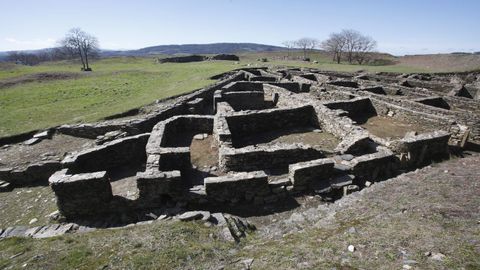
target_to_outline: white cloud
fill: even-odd
[[[46,48],[53,47],[56,45],[56,40],[52,38],[40,39],[25,40],[21,40],[11,37],[6,37],[4,40],[8,43],[3,46],[5,50],[29,50]]]

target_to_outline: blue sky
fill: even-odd
[[[325,39],[330,33],[344,29],[355,29],[376,39],[378,43],[378,50],[400,55],[409,54],[437,53],[459,51],[480,51],[480,0],[399,0],[395,1],[379,0],[315,0],[175,0],[171,1],[153,0],[83,0],[79,1],[59,0],[0,0],[0,51],[10,50],[35,49],[54,46],[59,39],[72,27],[78,27],[98,37],[102,48],[109,49],[132,49],[161,44],[211,43],[216,42],[249,42],[278,45],[284,41],[307,37]]]

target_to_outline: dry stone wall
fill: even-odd
[[[49,183],[56,196],[59,210],[68,219],[132,212],[178,204],[193,208],[198,207],[234,205],[238,207],[274,203],[307,193],[318,194],[326,199],[345,195],[408,170],[412,170],[449,157],[451,146],[461,148],[480,141],[479,103],[475,99],[477,92],[461,88],[451,95],[453,87],[473,82],[463,81],[452,83],[441,75],[419,75],[349,73],[327,72],[311,69],[285,69],[249,68],[216,76],[223,79],[213,85],[197,91],[153,104],[148,113],[138,109],[103,122],[77,125],[65,125],[55,129],[59,132],[75,136],[96,139],[99,145],[69,155],[61,162],[35,167],[34,163],[22,173],[0,167],[0,180],[21,181],[29,182],[32,175],[50,179]],[[387,120],[402,120],[420,125],[434,131],[426,133],[409,132],[401,139],[379,138],[355,121],[360,116],[383,116]],[[123,194],[112,180],[112,173],[133,165],[134,173],[119,180],[132,182],[134,197]],[[322,133],[338,138],[334,151],[328,151],[306,139],[312,132],[318,136]],[[205,158],[209,163],[200,169],[192,165],[193,158]],[[294,133],[303,128],[310,128],[311,132]],[[262,137],[265,143],[254,140],[265,134],[274,135]],[[274,140],[288,137],[293,143]],[[472,98],[462,96],[461,91],[467,91]]]

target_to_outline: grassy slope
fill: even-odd
[[[148,225],[136,226],[115,230],[102,229],[89,233],[70,235],[48,239],[20,239],[16,238],[0,240],[0,268],[55,269],[223,269],[243,269],[242,259],[254,258],[252,269],[401,269],[405,263],[416,269],[480,269],[480,232],[478,207],[480,203],[477,166],[480,156],[476,155],[468,158],[450,160],[387,182],[375,184],[364,192],[351,195],[332,208],[301,207],[294,210],[296,215],[305,216],[304,222],[297,218],[287,224],[290,214],[282,217],[281,213],[265,217],[265,222],[274,226],[265,229],[266,224],[259,226],[260,231],[237,244],[228,243],[218,239],[220,231],[215,227],[206,228],[201,222],[189,222],[161,221]],[[441,253],[446,256],[441,262],[425,256],[425,252]],[[348,244],[353,244],[357,249],[352,253],[347,251]]]
[[[234,63],[223,61],[182,64],[155,64],[152,59],[144,58],[115,58],[102,60],[93,64],[94,72],[86,74],[74,79],[24,83],[11,87],[0,89],[0,136],[13,134],[35,129],[48,127],[61,124],[85,121],[94,121],[106,116],[125,111],[135,107],[150,103],[155,100],[191,91],[212,83],[208,78],[213,75],[240,67]],[[78,72],[78,66],[67,63],[52,63],[33,67],[15,67],[11,69],[0,71],[0,78],[11,78],[23,75],[41,72]]]

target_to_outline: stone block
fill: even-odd
[[[161,199],[163,195],[177,196],[181,194],[183,190],[183,184],[180,171],[159,171],[149,170],[149,171],[137,173],[136,177],[137,187],[139,191],[139,196],[140,200],[144,201],[153,202],[157,202]]]
[[[334,171],[334,160],[327,158],[309,161],[293,164],[289,166],[289,178],[295,188],[303,186],[310,186],[314,182],[323,181],[327,181],[332,175]]]
[[[57,205],[61,214],[68,218],[72,218],[80,216],[94,216],[108,211],[109,204],[113,197],[111,186],[106,171],[90,173],[85,173],[69,175],[66,169],[54,173],[50,178],[49,181],[51,187],[54,192],[57,199]]]
[[[262,171],[257,171],[255,172],[246,172],[238,173],[217,177],[208,177],[204,179],[205,190],[209,199],[224,201],[243,201],[246,197],[255,198],[254,194],[262,195],[270,193],[270,190],[268,184],[267,175]]]

